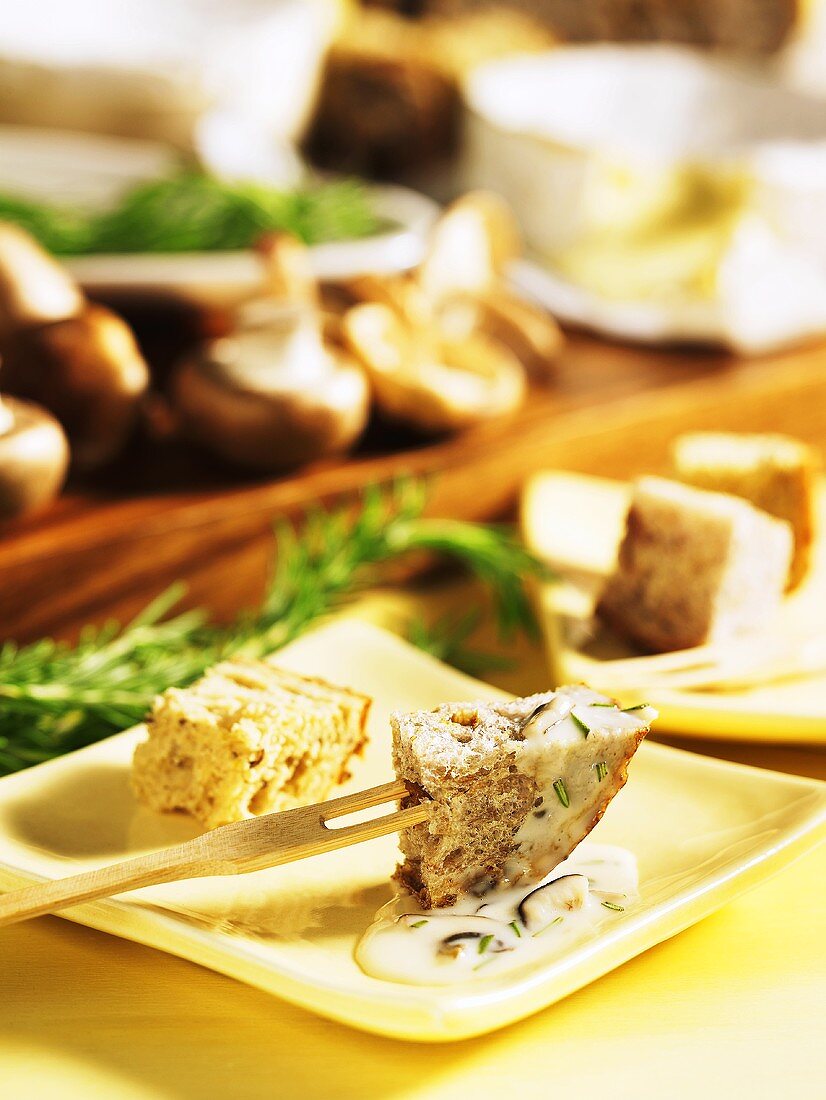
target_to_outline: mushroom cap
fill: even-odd
[[[363,303],[381,304],[392,309],[407,325],[431,332],[431,338],[459,342],[479,333],[508,347],[532,377],[547,380],[563,342],[562,332],[553,317],[541,308],[509,291],[505,278],[508,263],[521,253],[518,228],[507,204],[495,194],[472,191],[450,205],[435,226],[426,256],[414,274],[385,277],[362,275],[340,282],[329,300],[341,312]]]
[[[464,339],[474,333],[480,333],[506,346],[517,358],[531,377],[545,381],[552,375],[554,365],[564,343],[564,336],[558,323],[546,310],[510,293],[503,286],[494,292],[475,294],[455,294],[442,301],[438,306],[436,320],[443,334],[454,341]]]
[[[42,249],[30,235],[18,227],[9,223],[0,223],[0,343],[4,342],[20,328],[63,320],[80,312],[84,304],[83,295],[66,271]]]
[[[511,413],[522,403],[526,389],[525,374],[520,364],[508,349],[481,335],[473,335],[459,341],[431,338],[407,324],[386,305],[366,304],[352,308],[344,317],[344,333],[349,345],[368,371],[377,404],[386,415],[426,433],[439,434],[458,430]]]
[[[0,434],[0,518],[6,519],[33,511],[51,501],[59,492],[65,480],[69,462],[69,446],[65,433],[56,419],[36,404],[10,397],[3,397],[3,408],[11,414],[10,426]]]
[[[492,289],[510,261],[517,258],[521,251],[521,241],[518,226],[508,204],[496,194],[476,190],[460,197],[447,208],[434,227],[427,252],[416,273],[416,282],[425,298],[435,305],[441,299],[456,292],[483,293]]]
[[[49,409],[63,424],[72,443],[72,458],[78,467],[89,468],[101,465],[113,458],[122,447],[134,423],[141,399],[149,384],[149,371],[128,325],[118,316],[102,306],[88,304],[79,315],[50,324],[19,331],[4,345],[0,375],[5,389],[16,395],[35,400]]]
[[[344,450],[356,440],[366,426],[369,410],[369,387],[364,373],[347,355],[327,350],[302,373],[301,364],[284,367],[276,353],[264,372],[257,363],[252,370],[244,370],[244,336],[214,342],[206,347],[206,353],[183,361],[173,376],[171,388],[172,402],[188,435],[233,464],[266,472],[280,472]]]

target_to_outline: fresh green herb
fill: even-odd
[[[608,773],[607,765],[605,761],[601,761],[591,766],[595,768],[597,775],[598,782],[602,782],[606,777]]]
[[[260,606],[226,628],[210,624],[201,610],[165,617],[183,594],[183,585],[171,586],[126,627],[85,628],[76,645],[46,639],[21,648],[11,641],[0,647],[0,773],[16,771],[86,745],[142,720],[156,695],[170,686],[187,686],[218,659],[235,655],[257,658],[274,652],[355,597],[375,575],[374,568],[409,551],[435,551],[458,560],[490,586],[503,638],[520,629],[534,636],[537,630],[524,581],[542,573],[542,567],[504,528],[422,517],[426,493],[421,482],[403,481],[388,487],[367,489],[358,508],[316,509],[307,515],[300,534],[289,522],[276,527],[275,567]]]
[[[563,916],[561,915],[553,919],[547,926],[546,926],[533,934],[532,938],[535,938],[548,930],[558,924],[563,920]]]
[[[581,717],[577,715],[573,709],[572,709],[570,713],[571,718],[577,727],[583,732],[586,739],[591,731],[591,727]]]
[[[429,923],[427,919],[423,919],[416,922],[412,923],[409,927],[413,929],[417,929],[421,927],[425,926]]]
[[[569,796],[563,779],[559,778],[553,783],[553,787],[561,804],[566,808],[568,808],[570,804]]]
[[[471,675],[477,676],[488,671],[507,671],[515,665],[509,658],[469,647],[466,643],[481,621],[483,614],[475,607],[465,615],[457,617],[448,613],[429,626],[421,619],[415,619],[408,624],[407,637],[413,644],[437,658]]]
[[[648,708],[649,704],[645,703],[641,703],[627,708],[623,708],[623,713],[631,713]]]
[[[484,954],[494,938],[493,934],[486,934],[481,939],[479,943],[478,950],[478,954]]]
[[[612,902],[607,901],[603,901],[602,906],[610,910],[620,912],[625,912],[624,907]]]
[[[594,707],[616,709],[618,705],[614,702],[594,702],[587,705]]]
[[[510,926],[518,938],[521,938],[522,935],[517,921],[510,922],[509,928]]]
[[[495,955],[491,955],[484,959],[472,968],[474,972],[480,970],[494,961],[496,957]]]
[[[0,194],[0,219],[12,221],[29,231],[49,252],[63,254],[220,251],[249,248],[267,232],[286,231],[309,243],[366,237],[384,228],[372,208],[365,188],[357,182],[348,180],[311,185],[287,192],[254,182],[228,182],[197,172],[184,172],[170,177],[143,183],[128,191],[115,206],[104,212],[91,213]]]

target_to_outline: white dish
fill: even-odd
[[[92,209],[108,205],[130,187],[172,172],[180,162],[174,151],[158,143],[67,132],[0,126],[0,190],[41,201]],[[172,254],[161,253],[88,255],[63,258],[63,262],[86,290],[111,296],[172,295],[210,304],[230,304],[247,296],[262,284],[262,263],[252,250]],[[426,234],[438,214],[438,205],[426,196],[403,187],[372,186],[369,199],[379,218],[395,224],[391,229],[368,238],[319,244],[309,250],[316,275],[327,280],[368,273],[391,274],[414,266],[422,256]]]
[[[123,254],[82,256],[68,259],[65,264],[86,291],[116,295],[168,295],[211,304],[228,304],[247,297],[262,284],[262,262],[252,250],[173,254]],[[438,205],[423,195],[402,187],[378,186],[371,189],[371,203],[380,217],[395,222],[396,227],[372,237],[314,245],[309,249],[315,275],[321,279],[347,278],[362,274],[390,274],[409,269],[417,263],[423,254],[425,237],[438,212]]]
[[[826,331],[826,112],[821,101],[749,71],[682,49],[657,46],[570,47],[539,55],[510,58],[479,67],[466,84],[469,114],[462,178],[463,186],[491,186],[510,202],[522,222],[528,244],[549,272],[541,287],[541,300],[562,318],[612,335],[646,342],[685,341],[722,343],[750,353],[767,351]]]

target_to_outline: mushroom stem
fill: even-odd
[[[271,298],[318,309],[318,290],[317,281],[313,272],[308,248],[298,238],[286,233],[268,234],[259,241],[256,247],[259,254],[264,260],[266,273],[265,290]]]

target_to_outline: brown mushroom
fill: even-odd
[[[172,378],[170,395],[173,407],[186,434],[232,463],[264,472],[280,472],[347,449],[365,428],[369,412],[369,386],[364,372],[338,344],[328,339],[306,247],[294,238],[274,234],[261,243],[259,250],[266,263],[266,288],[270,294],[247,303],[237,312],[235,333],[205,344],[199,352],[179,365]]]
[[[58,494],[65,480],[69,459],[68,441],[59,423],[48,412],[29,402],[7,397],[0,401],[0,518],[7,519],[30,512],[46,504]]]
[[[66,271],[43,250],[28,233],[10,223],[0,223],[0,345],[14,333],[25,327],[63,320],[80,312],[84,304],[83,295]]]
[[[478,334],[456,342],[432,336],[409,325],[390,308],[380,304],[364,304],[349,310],[343,321],[344,333],[349,345],[368,371],[377,405],[388,418],[410,425],[425,433],[438,434],[454,431],[513,412],[523,400],[526,388],[524,371],[513,355],[504,347]]]
[[[433,229],[427,252],[415,274],[415,279],[424,296],[433,304],[455,293],[485,293],[493,288],[504,275],[508,264],[519,256],[521,249],[519,229],[508,204],[494,193],[478,191],[468,193],[453,202],[440,217]]]
[[[544,381],[551,377],[554,365],[564,343],[562,331],[553,317],[542,309],[516,296],[497,290],[492,290],[483,294],[454,295],[441,302],[436,313],[437,323],[444,335],[455,342],[465,339],[474,333],[482,333],[507,347],[521,363],[532,378]]]
[[[348,306],[368,302],[389,306],[410,324],[422,329],[436,329],[443,340],[455,343],[480,334],[507,347],[533,378],[547,380],[564,340],[557,322],[542,308],[511,292],[506,281],[507,265],[520,254],[519,231],[507,204],[496,195],[474,191],[455,201],[436,222],[425,258],[411,276],[382,279],[372,276],[354,278],[341,285],[339,293]]]
[[[100,306],[89,304],[67,274],[23,230],[0,224],[0,376],[5,391],[45,406],[61,421],[71,441],[73,462],[86,469],[106,463],[120,450],[131,429],[149,382],[149,373],[129,327],[117,315]]]
[[[20,329],[2,345],[2,365],[0,373],[4,388],[12,394],[37,401],[50,410],[64,426],[71,442],[73,462],[80,468],[89,469],[105,464],[119,452],[132,428],[149,381],[149,372],[130,329],[122,319],[102,306],[88,305],[76,316],[41,326]]]
[[[232,463],[266,472],[279,472],[346,449],[363,432],[369,412],[369,388],[363,371],[347,356],[323,345],[317,316],[300,308],[285,307],[279,316],[273,312],[264,324],[206,344],[199,354],[183,362],[172,378],[171,399],[187,434]]]

